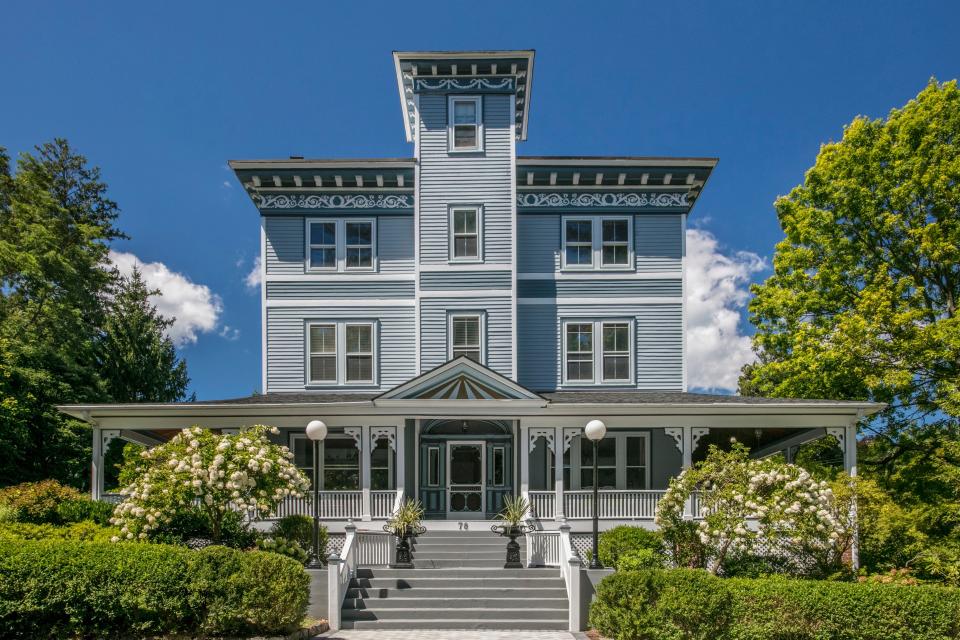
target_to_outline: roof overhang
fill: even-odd
[[[393,51],[393,58],[407,141],[413,142],[416,119],[416,102],[414,97],[417,90],[416,83],[418,78],[428,78],[432,80],[449,80],[453,82],[483,82],[493,79],[511,78],[516,101],[516,136],[518,140],[526,140],[532,85],[535,52],[531,50],[505,50],[501,51]]]

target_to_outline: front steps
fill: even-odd
[[[563,630],[568,628],[568,605],[565,584],[557,568],[504,569],[506,539],[489,532],[461,532],[440,531],[423,534],[413,543],[415,569],[360,568],[347,591],[342,610],[342,627],[348,629],[490,629]]]

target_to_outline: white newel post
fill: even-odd
[[[568,604],[568,617],[569,631],[575,633],[583,630],[583,626],[581,618],[580,571],[581,564],[578,558],[572,557],[567,560],[569,575]]]
[[[518,449],[520,453],[520,493],[523,498],[529,502],[529,460],[530,456],[529,437],[529,427],[521,424],[520,429],[520,437]]]
[[[328,579],[327,592],[328,598],[327,615],[330,631],[335,631],[339,630],[341,623],[341,611],[342,601],[340,597],[340,566],[342,561],[336,554],[331,554],[328,558],[327,573]]]
[[[395,508],[400,506],[405,496],[405,464],[406,460],[405,443],[405,421],[401,420],[397,423],[396,430],[395,465],[397,498],[395,504]]]
[[[92,432],[92,448],[91,471],[91,498],[98,501],[101,497],[103,486],[103,472],[104,454],[102,444],[102,430],[97,427],[93,427]]]
[[[564,509],[564,493],[565,489],[564,482],[563,456],[567,445],[564,436],[562,427],[555,427],[554,446],[555,488],[555,496],[554,519],[561,522],[565,520]]]
[[[361,485],[362,493],[361,516],[361,521],[369,521],[372,519],[371,496],[370,490],[371,482],[371,463],[372,449],[370,435],[370,425],[365,424],[361,428],[361,436],[359,445],[361,465]]]

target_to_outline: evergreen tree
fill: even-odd
[[[130,277],[120,278],[97,350],[99,367],[108,394],[113,402],[171,402],[184,400],[189,380],[185,362],[177,356],[173,341],[165,334],[175,320],[163,317],[149,301],[149,297],[160,292],[148,289],[140,271],[135,267]]]

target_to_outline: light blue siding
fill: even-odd
[[[376,307],[364,306],[358,302],[358,307],[342,308],[324,307],[320,300],[316,307],[267,307],[267,392],[282,392],[303,391],[306,387],[305,353],[306,349],[306,325],[307,321],[348,319],[359,320],[374,320],[378,322],[378,362],[380,389],[389,389],[415,376],[415,334],[414,309],[412,305],[392,307]]]
[[[422,290],[457,290],[480,289],[510,289],[512,285],[511,271],[456,271],[454,266],[450,271],[436,272],[421,272],[420,281]]]
[[[305,219],[317,219],[321,216],[267,216],[263,217],[266,240],[266,267],[268,275],[288,275],[303,274],[305,270]],[[385,273],[414,272],[414,227],[412,215],[383,215],[374,217],[377,221],[378,259],[378,270]]]
[[[512,346],[511,299],[505,296],[462,299],[425,298],[421,300],[421,371],[427,371],[440,365],[448,360],[448,314],[452,311],[476,311],[485,313],[486,347],[486,365],[504,375],[512,377]]]
[[[683,235],[681,214],[642,214],[635,217],[635,249],[637,269],[640,272],[680,271],[683,257]]]
[[[302,217],[264,217],[263,221],[266,240],[266,271],[268,275],[285,275],[302,274],[304,270],[304,221]]]
[[[414,281],[397,281],[393,280],[373,281],[350,281],[338,280],[337,275],[318,276],[318,280],[287,282],[267,282],[267,300],[311,299],[315,300],[330,299],[369,299],[414,298]]]
[[[561,217],[557,215],[518,215],[518,234],[517,251],[518,269],[520,273],[547,273],[559,271],[560,267]]]
[[[682,279],[678,278],[648,280],[642,279],[568,279],[564,280],[544,279],[526,279],[518,281],[518,298],[586,297],[680,297],[682,293]]]
[[[425,264],[446,263],[449,259],[449,205],[474,204],[483,206],[483,260],[489,263],[511,263],[512,233],[511,225],[512,211],[511,158],[513,127],[510,116],[512,95],[487,95],[483,97],[484,149],[482,153],[448,153],[447,95],[420,95],[420,112],[419,138],[421,171],[419,177],[420,217],[420,261]]]
[[[562,320],[569,318],[595,319],[606,316],[627,317],[634,318],[636,379],[636,388],[643,390],[681,390],[683,383],[682,355],[683,348],[682,306],[679,302],[674,304],[610,305],[599,311],[596,307],[584,305],[518,304],[518,382],[534,390],[543,391],[556,389],[562,384]]]

